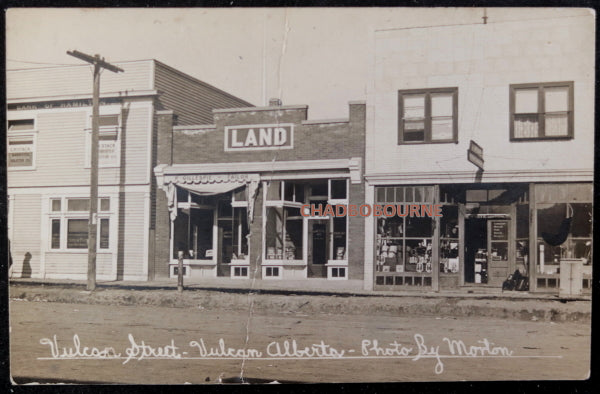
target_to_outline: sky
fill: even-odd
[[[110,62],[146,59],[156,59],[256,105],[267,105],[269,98],[280,98],[284,105],[304,104],[309,106],[308,119],[344,118],[348,116],[348,101],[365,100],[374,30],[460,24],[482,23],[484,8],[262,8],[258,9],[152,8],[125,9],[121,8],[16,8],[8,10],[6,16],[6,68],[14,69],[82,63],[67,55],[66,50],[77,50],[90,54],[99,54]],[[504,21],[580,15],[591,11],[581,9],[561,9],[523,8],[519,9],[487,8],[488,23]]]

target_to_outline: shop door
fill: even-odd
[[[486,284],[488,279],[487,258],[488,241],[487,232],[487,220],[483,218],[465,218],[465,249],[464,282],[467,284]]]
[[[326,267],[328,252],[327,232],[328,220],[308,220],[308,277],[323,278],[327,276]]]
[[[509,236],[509,220],[488,220],[488,227],[488,282],[490,286],[501,287],[504,280],[506,280],[508,273]]]

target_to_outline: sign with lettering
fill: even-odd
[[[476,166],[482,171],[484,170],[483,148],[473,141],[471,139],[470,144],[468,151],[468,161],[472,163]]]
[[[493,221],[492,224],[492,240],[507,240],[508,238],[508,222],[506,221]]]
[[[243,151],[254,150],[277,149],[293,149],[293,124],[271,124],[269,125],[252,125],[226,126],[224,129],[224,147],[225,151]]]
[[[31,110],[48,109],[65,108],[88,107],[92,106],[92,99],[78,99],[76,100],[66,100],[42,102],[22,103],[17,104],[13,103],[7,105],[7,110]],[[99,101],[99,105],[108,105],[122,102],[122,98],[104,98]]]

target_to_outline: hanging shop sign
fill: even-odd
[[[269,125],[250,125],[228,126],[224,127],[224,147],[225,151],[243,151],[254,150],[277,149],[293,149],[293,124],[271,124]]]
[[[484,170],[483,148],[472,140],[471,139],[470,144],[468,151],[468,161],[472,163],[476,166],[482,171]]]

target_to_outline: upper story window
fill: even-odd
[[[519,84],[510,86],[510,137],[512,141],[525,140],[552,139],[562,138],[567,139],[573,138],[573,82],[559,82],[553,83]]]
[[[457,142],[458,129],[457,124],[458,114],[458,88],[435,88],[437,89],[414,90],[399,91],[399,127],[398,144],[426,143]]]
[[[115,167],[120,165],[120,134],[121,124],[120,115],[116,114],[110,115],[100,115],[99,120],[99,148],[98,152],[99,164],[100,167]],[[90,119],[90,126],[87,137],[89,147],[91,147],[91,117]],[[90,163],[91,157],[90,149],[88,148],[88,163]]]
[[[35,123],[34,119],[16,119],[8,121],[7,134],[7,166],[12,169],[35,169]]]

